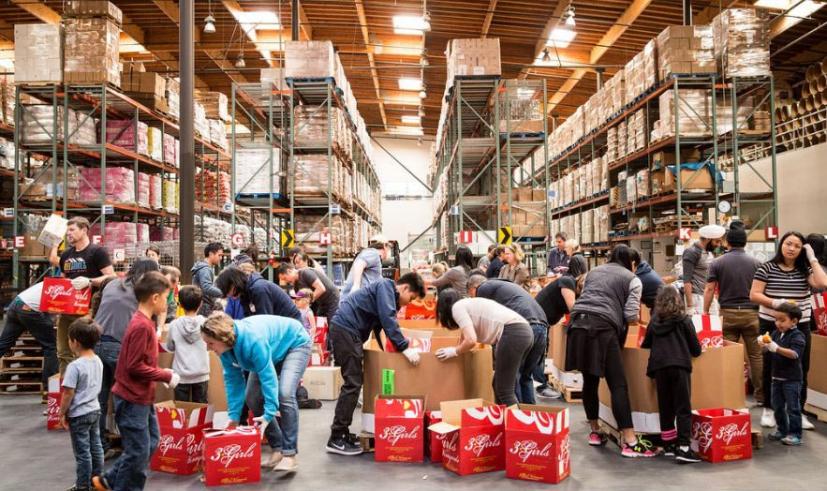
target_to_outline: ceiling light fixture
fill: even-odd
[[[203,32],[208,34],[212,34],[216,32],[215,19],[210,13],[205,19],[205,24],[203,30]]]
[[[427,93],[424,87],[423,87],[419,94],[420,99],[424,99],[427,97]]]
[[[420,118],[424,118],[425,116],[425,111],[423,107],[420,107],[418,111],[418,114]]]
[[[429,66],[429,62],[426,55],[427,52],[425,51],[424,50],[420,58],[420,66],[425,67]]]
[[[557,48],[566,48],[577,35],[576,31],[563,27],[559,27],[554,29],[553,29],[549,36],[547,43],[548,46],[553,46]]]
[[[572,27],[576,25],[575,16],[575,10],[574,6],[570,3],[566,10],[564,15],[565,19],[565,24]]]
[[[237,68],[241,69],[246,67],[246,64],[243,53],[244,52],[240,53],[234,65]]]
[[[398,79],[398,85],[400,90],[404,90],[415,91],[422,90],[423,87],[422,78],[403,77]]]
[[[551,59],[550,54],[548,48],[544,48],[542,54],[542,61],[547,63],[551,61]]]
[[[420,35],[430,30],[430,22],[423,16],[417,16],[399,15],[393,17],[394,33],[402,35]]]
[[[418,115],[402,115],[401,118],[401,122],[404,124],[416,124],[421,126],[421,117]]]

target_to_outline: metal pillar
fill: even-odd
[[[299,25],[300,21],[299,16],[299,0],[291,0],[291,41],[299,41]]]
[[[602,89],[604,84],[604,80],[605,68],[601,67],[599,67],[595,69],[596,73],[597,87],[598,90]]]
[[[683,25],[692,25],[692,0],[683,0],[682,4],[683,6],[682,13],[683,11]]]
[[[187,285],[191,280],[190,266],[194,263],[195,213],[195,169],[194,146],[194,42],[193,33],[194,13],[193,0],[181,0],[179,4],[180,26],[179,42],[180,84],[180,142],[179,219],[180,238],[179,245],[179,253],[182,276],[182,282]]]

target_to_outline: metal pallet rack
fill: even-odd
[[[437,169],[431,180],[431,187],[436,189],[443,174],[447,172],[446,200],[436,209],[434,224],[437,230],[437,248],[453,251],[458,247],[453,235],[466,228],[466,223],[487,236],[490,241],[496,243],[496,237],[491,237],[487,231],[512,224],[513,207],[512,190],[521,183],[525,172],[521,165],[526,161],[532,171],[525,184],[547,189],[549,185],[547,167],[542,163],[548,160],[547,121],[543,115],[541,131],[515,132],[515,120],[511,118],[513,99],[502,95],[514,90],[527,97],[537,99],[540,113],[545,116],[547,96],[545,84],[541,81],[502,80],[498,77],[457,77],[448,95],[448,111],[436,155]],[[546,220],[546,230],[542,237],[515,237],[518,241],[528,244],[544,244],[548,230],[548,220]],[[545,219],[549,213],[547,196],[544,196]],[[448,243],[443,243],[444,231],[443,226],[447,228]],[[443,216],[447,223],[443,225]]]

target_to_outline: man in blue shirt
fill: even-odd
[[[344,298],[329,325],[335,364],[341,368],[341,374],[344,382],[337,403],[330,438],[325,449],[329,452],[344,455],[357,455],[363,452],[349,431],[363,381],[363,345],[370,337],[372,332],[378,341],[381,329],[395,348],[403,354],[412,365],[419,364],[419,352],[409,348],[408,343],[401,333],[396,318],[398,310],[412,301],[425,296],[424,280],[417,273],[407,273],[401,277],[395,285],[390,279],[383,279],[363,287]]]
[[[551,277],[558,277],[565,273],[568,268],[569,260],[570,259],[565,250],[565,244],[567,240],[567,235],[563,232],[558,232],[555,236],[556,247],[552,248],[548,253],[547,266],[547,275]]]

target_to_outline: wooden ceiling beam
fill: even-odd
[[[540,38],[535,43],[533,60],[537,59],[543,51],[551,32],[557,27],[568,4],[565,0],[559,0],[557,5],[547,21]],[[523,80],[527,75],[526,69],[522,69],[517,77]]]
[[[367,55],[376,96],[378,103],[380,112],[385,130],[388,129],[387,117],[384,106],[383,98],[381,93],[378,75],[376,68],[375,58],[373,52],[368,51]],[[370,38],[368,30],[368,25],[363,2],[362,0],[354,0],[360,25],[360,28],[365,45],[370,45]]]
[[[33,2],[30,0],[10,0],[12,4],[16,5],[41,21],[50,24],[59,24],[61,18],[60,14],[55,11],[45,4],[38,2]]]
[[[483,25],[481,37],[486,38],[488,34],[491,25],[498,1],[499,0],[489,0],[489,4],[486,15]]]

